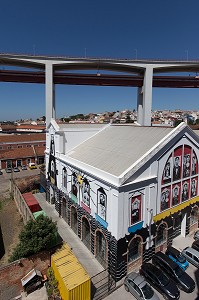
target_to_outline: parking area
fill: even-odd
[[[196,288],[195,289],[191,294],[185,293],[186,292],[180,290],[180,299],[185,300],[199,300],[199,269],[194,266],[190,264],[186,272],[193,278],[196,284]],[[120,299],[130,300],[135,299],[133,295],[125,290],[124,285],[123,285],[104,299],[109,300],[122,300]],[[192,235],[190,235],[185,238],[181,236],[176,237],[173,242],[172,246],[181,251],[186,247],[191,245],[194,240]],[[160,300],[164,299],[162,295],[155,290],[160,299]]]
[[[3,168],[2,173],[4,174],[0,175],[0,182],[5,180],[2,179],[11,179],[12,177],[15,178],[22,178],[28,176],[36,175],[40,173],[40,170],[38,166],[37,169],[32,169],[31,171],[28,167],[27,170],[21,170],[21,168],[18,169],[21,171],[17,172],[6,173],[6,170],[4,169]]]

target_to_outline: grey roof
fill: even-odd
[[[69,154],[69,157],[80,161],[91,166],[109,173],[115,176],[119,176],[129,168],[139,159],[144,155],[154,146],[173,130],[173,128],[151,127],[145,127],[126,125],[111,125],[78,146]]]
[[[107,124],[91,123],[57,123],[57,126],[58,124],[60,130],[63,131],[67,130],[67,129],[71,130],[69,129],[101,129],[106,126],[107,126]]]

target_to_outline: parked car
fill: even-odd
[[[22,165],[21,168],[23,170],[27,170],[27,166],[26,165]]]
[[[142,265],[140,269],[140,274],[144,276],[147,281],[157,290],[162,294],[165,299],[170,299],[168,300],[175,299],[179,299],[180,297],[180,293],[175,283],[161,270],[155,266],[150,263],[146,263]]]
[[[191,247],[186,247],[182,252],[182,253],[189,262],[197,267],[199,267],[199,251],[196,250]]]
[[[194,240],[199,240],[199,230],[197,230],[194,234]]]
[[[173,247],[169,246],[166,251],[165,254],[171,259],[175,262],[184,270],[186,270],[188,268],[189,264],[185,257],[184,257],[180,251]]]
[[[152,288],[151,287],[145,280],[144,277],[137,273],[133,272],[129,274],[128,274],[125,279],[124,282],[124,286],[126,291],[131,293],[136,299],[143,300],[141,299],[146,300],[150,299],[153,300],[159,300],[159,298]]]
[[[192,244],[192,246],[191,247],[196,250],[199,251],[199,240],[195,240]]]
[[[37,169],[37,165],[36,167],[35,163],[29,163],[29,168],[32,169]]]
[[[185,292],[190,293],[194,291],[195,287],[195,283],[193,279],[181,268],[179,267],[177,263],[176,263],[172,260],[165,254],[159,251],[152,257],[152,261],[154,265],[158,266],[158,267],[169,275],[169,277],[177,283],[178,287],[185,291]]]
[[[9,167],[5,169],[6,171],[6,173],[12,173],[12,168]]]
[[[18,167],[14,167],[13,171],[16,172],[20,172],[20,171]]]
[[[1,169],[0,171],[0,175],[4,174],[3,173]]]

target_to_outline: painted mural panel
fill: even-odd
[[[166,163],[162,174],[160,202],[160,210],[162,211],[171,207],[179,204],[190,199],[198,195],[198,175],[198,169],[199,171],[198,163],[198,159],[196,154],[194,150],[188,145],[183,145],[174,149],[174,151],[170,155]]]
[[[182,182],[182,190],[181,201],[183,202],[188,200],[189,198],[190,181],[191,180],[186,180]]]
[[[142,215],[142,204],[141,195],[137,195],[139,196],[133,196],[131,199],[131,225],[132,225],[140,221],[141,221]]]
[[[71,193],[75,196],[77,197],[78,191],[78,183],[77,174],[75,172],[72,174],[72,178],[71,183],[72,184],[71,189]]]
[[[189,177],[190,176],[191,166],[191,147],[186,145],[184,147],[183,163],[183,178]]]
[[[85,205],[89,207],[90,207],[90,185],[87,179],[85,178],[83,179],[82,190],[82,200]]]
[[[195,175],[198,174],[198,162],[197,157],[195,151],[193,151],[192,158],[192,164],[191,171],[191,175]]]
[[[52,134],[51,138],[50,147],[49,159],[48,170],[47,176],[48,174],[48,179],[53,185],[57,186],[57,171],[56,167],[55,152],[55,148],[54,137]]]
[[[173,181],[176,181],[180,179],[181,177],[181,169],[182,161],[181,163],[182,151],[182,146],[179,147],[174,150],[173,163]]]
[[[169,208],[170,207],[170,203],[171,187],[169,186],[162,188],[161,193],[161,211],[163,211]]]
[[[180,203],[180,200],[181,196],[180,198],[181,192],[181,185],[180,183],[176,183],[176,184],[172,186],[172,206],[174,206]]]
[[[195,197],[197,195],[198,185],[198,178],[196,177],[191,179],[191,183],[190,194],[191,198]]]
[[[107,196],[103,188],[99,188],[97,192],[98,206],[97,211],[98,209],[97,213],[102,219],[106,220],[106,216],[107,200]]]
[[[171,182],[171,163],[172,157],[170,156],[165,165],[165,167],[163,173],[162,180],[162,184],[165,184]]]

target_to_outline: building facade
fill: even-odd
[[[18,167],[23,165],[27,165],[30,163],[43,164],[45,159],[46,135],[42,133],[38,134],[21,134],[3,135],[5,134],[0,135],[0,169],[4,169],[10,167]]]
[[[132,125],[110,125],[102,126],[77,124],[65,125],[58,124],[52,119],[48,129],[46,141],[46,164],[47,200],[53,205],[61,217],[70,225],[72,229],[98,260],[104,268],[108,268],[115,280],[119,280],[129,272],[137,268],[144,262],[150,259],[156,251],[165,250],[167,246],[172,244],[173,239],[179,235],[186,235],[198,228],[198,208],[199,204],[198,189],[198,173],[199,137],[183,122],[177,128],[143,127]]]

